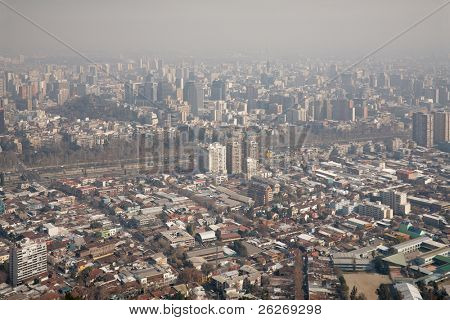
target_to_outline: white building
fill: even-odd
[[[393,217],[393,210],[389,207],[380,203],[380,202],[375,203],[366,201],[359,205],[358,210],[359,214],[373,217],[376,220],[388,219],[392,219]]]
[[[249,181],[253,176],[257,175],[258,166],[258,162],[256,159],[248,158],[246,160],[246,177]]]
[[[47,246],[45,241],[32,241],[26,238],[21,241],[22,242],[17,243],[11,247],[9,260],[10,266],[10,275],[11,283],[14,287],[43,273],[47,272]]]
[[[217,142],[210,145],[209,144],[208,151],[208,172],[218,175],[225,175],[227,174],[226,163],[226,147]]]

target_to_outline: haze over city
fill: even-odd
[[[146,1],[142,0],[124,1],[63,1],[51,0],[33,1],[6,1],[28,17],[76,48],[84,52],[111,55],[134,53],[178,53],[203,57],[218,56],[240,53],[262,53],[269,57],[307,55],[354,57],[368,52],[418,20],[441,4],[440,0],[361,1],[353,0],[334,1],[330,0],[290,0],[272,1],[268,0],[226,1],[195,0],[185,1]],[[3,6],[0,12],[0,37],[3,42],[0,52],[7,53],[39,55],[73,55],[70,51]],[[381,55],[442,56],[450,51],[450,34],[441,30],[450,30],[449,10],[443,10],[382,51]]]

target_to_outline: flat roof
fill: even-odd
[[[395,250],[400,250],[405,248],[423,243],[423,242],[431,240],[431,238],[424,236],[425,237],[420,237],[403,242],[399,244],[393,246],[392,248],[397,249]]]

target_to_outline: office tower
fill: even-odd
[[[35,277],[47,272],[47,249],[46,242],[43,240],[33,241],[26,238],[22,240],[22,241],[11,246],[10,251],[9,262],[10,282],[14,287],[22,283],[27,280],[31,280]]]
[[[355,121],[355,109],[353,105],[353,101],[352,100],[344,99],[340,99],[336,100],[333,100],[332,103],[333,107],[332,111],[333,115],[333,120],[344,121]]]
[[[136,100],[136,95],[137,93],[132,81],[129,81],[124,84],[125,100],[126,103],[134,104]]]
[[[416,79],[414,80],[413,89],[414,95],[416,98],[420,98],[420,96],[422,96],[424,89],[424,83],[423,79]]]
[[[204,101],[204,91],[201,85],[192,81],[188,81],[185,85],[184,87],[183,98],[184,101],[187,101],[191,108],[191,111],[194,116],[198,116],[199,110],[203,109]]]
[[[449,141],[450,131],[450,113],[448,112],[435,112],[434,115],[434,126],[433,130],[434,136],[434,143],[436,144]]]
[[[144,96],[145,100],[153,102],[156,102],[158,97],[158,84],[154,82],[147,82],[145,83],[144,84]]]
[[[227,92],[227,85],[225,81],[221,80],[215,80],[212,82],[211,89],[211,100],[226,100]]]
[[[429,148],[433,146],[433,117],[431,114],[427,114],[420,112],[413,114],[413,140],[420,146]]]
[[[156,63],[157,70],[162,70],[164,65],[164,63],[162,59],[158,59]]]
[[[226,160],[227,166],[227,172],[230,174],[238,174],[242,173],[242,147],[240,141],[236,138],[232,138],[227,144],[226,152],[227,162]]]
[[[180,118],[180,122],[185,123],[187,121],[189,114],[189,107],[188,105],[184,105],[179,107]]]
[[[389,88],[390,86],[390,77],[385,73],[379,73],[377,76],[377,87],[380,88]]]
[[[219,175],[226,175],[227,173],[226,162],[226,147],[217,142],[216,143],[210,144],[208,148],[208,172]]]
[[[6,95],[6,81],[4,77],[3,72],[1,72],[0,75],[0,98]]]
[[[176,88],[179,89],[183,90],[184,88],[184,80],[181,76],[181,78],[176,78],[175,85],[176,83]]]
[[[384,191],[380,192],[381,199],[381,203],[385,205],[387,205],[392,209],[394,214],[398,214],[403,215],[409,214],[410,210],[410,204],[407,200],[407,194],[404,192],[395,191],[389,190]]]
[[[450,100],[449,99],[449,92],[447,86],[443,86],[439,87],[439,96],[438,98],[439,104],[443,105],[447,105],[448,104]],[[0,95],[1,97],[1,93]]]
[[[0,108],[0,134],[3,134],[7,132],[7,130],[5,122],[5,110],[2,108]]]
[[[157,92],[157,101],[163,101],[167,99],[168,97],[172,97],[173,95],[173,86],[167,81],[161,81],[158,83]]]
[[[246,85],[246,97],[248,106],[248,110],[250,111],[256,108],[257,106],[256,102],[258,98],[258,90],[255,86],[251,85]]]

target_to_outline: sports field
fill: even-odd
[[[350,293],[354,285],[358,289],[358,293],[364,293],[368,300],[375,300],[378,298],[376,293],[376,289],[378,288],[380,284],[385,283],[391,283],[390,277],[386,275],[382,275],[375,273],[356,272],[352,273],[344,273],[343,275],[349,288]]]

